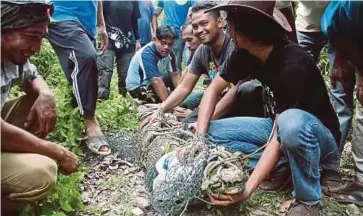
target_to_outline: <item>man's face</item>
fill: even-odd
[[[168,56],[171,51],[173,47],[174,41],[174,39],[170,38],[165,38],[160,40],[158,39],[155,40],[155,44],[157,51],[163,58],[167,56]]]
[[[246,37],[242,34],[237,33],[235,29],[235,27],[232,21],[228,20],[227,20],[225,24],[226,24],[225,27],[226,32],[229,34],[233,41],[236,47],[240,49],[245,49],[248,48],[244,45],[249,44]]]
[[[43,23],[38,23],[31,26],[16,30],[12,30],[4,33],[3,32],[1,41],[2,49],[2,55],[7,59],[13,63],[19,65],[24,64],[29,57],[34,54],[40,51],[41,45],[42,40],[45,35],[47,31],[47,22],[41,22]]]
[[[220,28],[224,27],[223,26],[223,23],[221,18],[216,19],[211,13],[204,13],[205,9],[200,11],[194,12],[192,14],[192,26],[194,35],[197,37],[202,44],[209,45],[213,43],[217,40],[220,33]]]
[[[193,54],[198,47],[199,47],[200,43],[200,42],[197,37],[193,35],[193,32],[191,26],[189,26],[183,31],[182,35],[182,39],[186,42],[187,49],[188,48]]]

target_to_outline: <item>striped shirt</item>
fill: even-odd
[[[171,72],[176,72],[175,56],[171,52],[168,57],[162,58],[157,51],[154,43],[151,42],[146,45],[136,52],[131,61],[128,69],[126,81],[126,87],[128,91],[132,91],[141,86],[145,86],[150,84],[150,79],[156,77],[162,77],[166,75]],[[166,64],[168,68],[163,68],[161,67]],[[168,61],[167,64],[163,61]]]

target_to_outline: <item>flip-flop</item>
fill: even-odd
[[[354,204],[360,206],[360,207],[363,206],[363,186],[360,185],[354,182],[354,183],[349,184],[346,188],[340,191],[338,196],[337,197],[337,201],[344,204]]]
[[[85,142],[88,148],[94,153],[102,156],[106,156],[110,154],[111,154],[111,149],[106,139],[103,135],[99,135],[101,136],[88,136]],[[109,150],[105,152],[104,151],[100,151],[101,147],[104,147],[102,146],[107,146]]]

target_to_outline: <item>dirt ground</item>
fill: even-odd
[[[114,154],[103,158],[97,157],[91,154],[87,154],[87,162],[89,166],[83,185],[83,190],[82,197],[85,204],[86,208],[77,214],[81,216],[90,216],[103,215],[108,216],[131,215],[158,215],[153,209],[148,200],[148,195],[144,185],[144,181],[145,171],[138,162],[138,155],[133,142],[133,134],[126,132],[108,133],[107,135],[109,142],[113,150]],[[220,215],[247,215],[256,216],[279,215],[285,215],[292,199],[291,190],[269,193],[258,191],[252,196],[250,200],[235,207],[221,208],[212,206],[208,204],[201,204],[197,206],[189,206],[184,215],[194,216],[199,215],[205,216]],[[320,213],[323,215],[363,215],[363,209],[353,205],[343,205],[336,202],[333,197],[324,197]],[[353,180],[354,174],[353,159],[352,161],[350,143],[347,143],[342,157],[341,170],[344,180]]]

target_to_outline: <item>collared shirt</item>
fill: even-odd
[[[12,86],[17,83],[22,84],[26,82],[30,82],[39,75],[37,70],[35,66],[28,61],[23,65],[22,69],[18,66],[7,60],[4,60],[1,65],[1,111],[9,94]]]
[[[136,52],[131,61],[128,70],[126,80],[126,87],[128,91],[132,91],[141,86],[145,85],[149,85],[151,78],[158,77],[162,77],[168,73],[176,72],[175,56],[172,52],[167,56],[163,58],[157,51],[154,42],[150,42]],[[163,66],[167,66],[167,68],[163,68]]]

